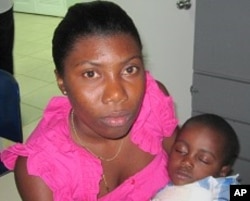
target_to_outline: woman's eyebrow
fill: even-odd
[[[84,60],[75,65],[76,66],[80,66],[85,64],[89,64],[96,67],[100,67],[102,65],[100,61],[99,63],[98,60]],[[127,58],[119,63],[124,64],[125,64],[132,60],[136,59],[140,59],[138,60],[143,61],[143,59],[141,55],[134,55],[134,56]]]

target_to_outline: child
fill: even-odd
[[[239,183],[236,179],[238,175],[232,176],[228,176],[232,170],[232,166],[239,152],[239,145],[236,133],[230,125],[221,117],[213,114],[203,114],[191,118],[185,122],[177,136],[169,157],[168,171],[171,181],[168,185],[159,192],[151,201],[178,201],[200,200],[204,201],[211,200],[229,200],[229,185]]]

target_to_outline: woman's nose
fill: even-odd
[[[128,99],[128,95],[127,94],[126,89],[122,81],[118,80],[110,80],[106,82],[105,85],[103,93],[103,101],[105,104],[112,103],[119,103],[124,101]]]

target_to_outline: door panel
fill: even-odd
[[[197,28],[195,32],[194,63],[194,70],[218,75],[225,77],[230,77],[231,79],[244,80],[250,82],[250,42],[249,38],[250,34],[250,0],[222,0],[218,1],[210,0],[197,0],[196,21]]]
[[[250,84],[242,82],[236,82],[232,80],[224,79],[218,77],[203,75],[204,74],[194,73],[193,77],[192,98],[192,105],[193,111],[202,112],[209,112],[216,113],[230,119],[236,120],[240,122],[246,123],[250,123]]]

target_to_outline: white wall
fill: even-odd
[[[146,66],[158,80],[165,84],[165,85],[175,100],[177,114],[181,123],[191,116],[191,98],[190,89],[192,82],[193,49],[194,37],[195,7],[195,0],[191,1],[193,6],[188,10],[179,10],[176,5],[177,0],[147,0],[149,1],[141,0],[113,0],[126,10],[128,14],[132,17],[139,30],[143,41],[144,47]]]

